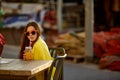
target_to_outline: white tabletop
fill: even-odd
[[[21,75],[25,76],[34,75],[34,74],[46,69],[50,67],[52,62],[51,60],[38,60],[26,61],[19,59],[10,59],[2,58],[2,61],[5,61],[7,63],[1,63],[0,66],[0,75],[20,75],[21,77]]]

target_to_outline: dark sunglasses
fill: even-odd
[[[30,34],[35,35],[37,31],[32,31],[30,32],[25,32],[26,36],[29,36]]]

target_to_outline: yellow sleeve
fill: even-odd
[[[33,52],[34,60],[51,60],[51,56],[49,52],[48,48],[45,42],[40,38],[39,38],[34,45],[32,50]]]

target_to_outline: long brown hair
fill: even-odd
[[[19,58],[22,59],[23,59],[23,52],[24,54],[23,50],[24,51],[26,46],[29,46],[29,40],[25,34],[24,33],[25,32],[26,32],[28,27],[31,26],[33,26],[37,31],[37,37],[35,41],[33,42],[32,47],[34,44],[40,36],[42,33],[42,29],[40,25],[36,22],[34,21],[32,21],[28,23],[24,29],[23,35],[22,37],[21,48],[19,55]]]

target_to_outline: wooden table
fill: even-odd
[[[38,73],[45,72],[50,66],[52,62],[51,60],[40,60],[26,61],[18,59],[10,59],[2,58],[3,61],[7,61],[9,63],[4,63],[0,64],[0,80],[30,80],[30,78],[34,76]]]

